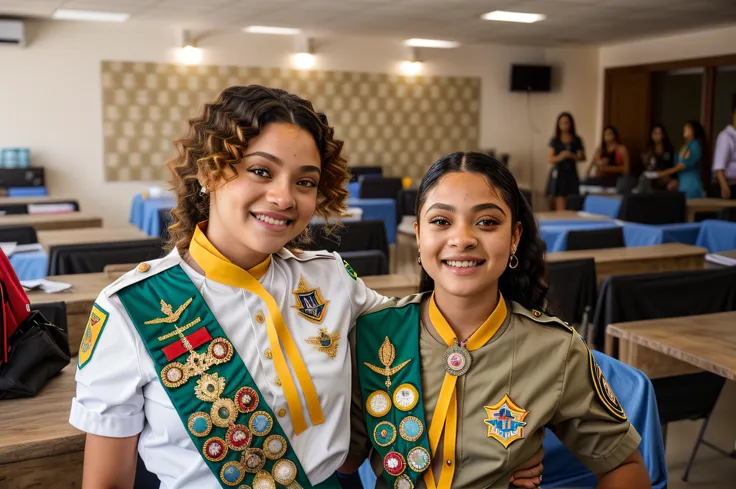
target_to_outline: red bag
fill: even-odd
[[[9,338],[28,317],[30,313],[30,302],[17,276],[5,254],[0,249],[0,303],[2,324],[0,332],[0,344],[2,347],[0,354],[0,364],[8,362],[9,346]]]

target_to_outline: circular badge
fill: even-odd
[[[393,476],[398,476],[402,474],[406,468],[406,464],[404,459],[402,455],[398,452],[392,451],[387,454],[384,459],[384,467],[387,473]]]
[[[198,437],[202,437],[207,436],[210,432],[212,428],[212,423],[210,417],[207,413],[203,412],[196,412],[189,417],[188,424],[189,429],[192,434]]]
[[[226,443],[230,449],[237,451],[243,451],[249,446],[252,440],[252,435],[245,425],[237,424],[230,425],[226,433],[225,438]]]
[[[272,468],[272,473],[273,479],[281,485],[288,486],[296,479],[297,471],[296,465],[291,460],[285,459],[276,461]]]
[[[263,450],[267,458],[271,460],[279,460],[286,452],[288,447],[286,439],[279,435],[270,435],[265,440],[263,446]]]
[[[244,477],[245,473],[241,465],[237,462],[233,461],[228,461],[222,468],[220,472],[220,478],[225,484],[230,486],[234,486],[240,483]]]
[[[218,400],[225,388],[225,379],[216,373],[214,374],[203,374],[197,381],[194,391],[197,398],[203,401],[212,403]]]
[[[417,418],[413,416],[408,416],[402,420],[399,426],[399,433],[402,438],[407,441],[413,442],[419,439],[423,432],[423,425],[421,421]]]
[[[430,454],[425,448],[421,447],[414,447],[408,452],[406,460],[409,467],[414,471],[420,473],[424,471],[429,467],[430,463]]]
[[[418,402],[419,396],[417,389],[412,384],[405,383],[397,387],[393,395],[393,401],[396,408],[402,411],[408,411],[414,408]]]
[[[253,489],[276,489],[276,485],[274,480],[270,473],[263,471],[259,471],[254,478],[252,484]]]
[[[410,478],[405,474],[398,477],[394,483],[394,489],[414,489],[414,485]]]
[[[265,436],[269,434],[271,430],[273,423],[272,417],[267,413],[263,411],[259,411],[254,413],[251,417],[249,421],[249,426],[250,430],[254,435],[259,436]]]
[[[240,485],[237,489],[252,489],[251,486],[250,486],[243,484],[244,485]]]
[[[375,417],[383,417],[391,410],[391,400],[389,395],[384,391],[380,390],[372,393],[368,396],[366,403],[366,408],[369,413],[370,414]]]
[[[396,430],[395,426],[391,423],[387,421],[382,421],[376,425],[373,435],[375,440],[377,444],[384,447],[389,445],[395,441],[396,437]]]
[[[188,379],[185,373],[184,366],[182,363],[174,362],[165,366],[161,371],[160,376],[164,385],[169,388],[175,388],[184,384]]]
[[[213,402],[210,412],[210,416],[213,424],[222,428],[226,428],[235,421],[238,414],[238,412],[234,402],[230,399],[225,398],[221,398]]]
[[[208,460],[213,462],[217,462],[221,460],[226,456],[228,449],[226,445],[225,441],[218,437],[214,437],[205,441],[202,449],[204,457]]]
[[[230,360],[233,354],[233,348],[230,342],[223,338],[217,338],[212,341],[208,347],[208,354],[215,360],[215,364],[219,364],[224,363]]]
[[[444,366],[447,373],[454,376],[462,376],[468,371],[472,363],[472,358],[468,350],[457,345],[450,346],[445,352],[445,362]]]
[[[245,414],[252,412],[257,408],[259,401],[258,395],[254,389],[250,387],[243,387],[238,390],[234,398],[236,404],[239,411]]]
[[[266,461],[266,457],[263,451],[257,448],[248,448],[241,456],[241,464],[246,472],[253,473],[258,473],[265,465]]]

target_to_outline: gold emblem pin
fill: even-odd
[[[391,385],[391,381],[390,377],[398,372],[412,360],[410,359],[405,361],[395,367],[391,367],[395,359],[395,348],[387,336],[384,341],[378,352],[379,360],[383,364],[383,368],[372,365],[366,362],[363,364],[376,373],[386,376],[385,384],[388,389]]]
[[[331,359],[335,359],[341,336],[339,331],[331,335],[326,328],[320,328],[318,336],[310,337],[305,339],[306,343],[313,345],[314,349],[326,354]]]

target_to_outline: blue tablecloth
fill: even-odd
[[[706,248],[712,253],[736,249],[736,223],[727,221],[713,220],[706,220],[701,223],[701,229],[695,244]]]
[[[660,225],[649,225],[625,222],[623,226],[625,242],[627,247],[648,246],[670,243],[678,243],[694,245],[696,241],[701,228],[701,223],[683,223]]]
[[[586,212],[594,214],[603,215],[615,219],[618,217],[621,204],[621,198],[614,196],[610,197],[593,195],[589,195],[585,197],[583,209]]]
[[[174,207],[175,203],[175,199],[171,196],[143,199],[142,194],[136,194],[133,199],[131,207],[130,222],[138,227],[151,236],[160,236],[161,231],[158,213],[159,209],[170,209]]]
[[[46,253],[42,251],[33,251],[13,254],[9,257],[9,261],[20,281],[21,280],[35,280],[45,278],[48,273],[48,257]]]
[[[12,187],[8,188],[8,197],[42,197],[47,196],[47,190],[45,186],[39,187]]]
[[[356,182],[352,182],[347,184],[347,189],[349,193],[349,198],[359,198],[360,194],[361,183],[358,181]]]
[[[349,207],[356,207],[361,208],[363,212],[362,216],[362,220],[382,220],[384,223],[389,244],[392,244],[396,242],[397,225],[396,220],[396,201],[393,199],[350,199],[347,203]]]
[[[565,251],[567,248],[567,232],[574,230],[588,230],[613,228],[619,226],[615,222],[609,221],[549,221],[540,224],[540,237],[547,245],[547,251],[552,252]]]
[[[654,390],[648,378],[641,372],[598,351],[594,351],[593,355],[624,408],[630,421],[642,437],[639,449],[642,454],[654,489],[663,489],[667,483],[667,472],[664,447]],[[545,488],[563,487],[570,488],[594,488],[598,484],[594,474],[575,458],[551,431],[547,430],[544,445],[545,453],[543,478]],[[376,479],[367,461],[358,470],[365,489],[374,487]]]

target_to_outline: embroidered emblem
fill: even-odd
[[[344,266],[348,274],[353,280],[357,280],[358,276],[358,275],[351,266],[346,260],[343,260]]]
[[[206,436],[211,432],[212,426],[211,420],[209,414],[202,412],[196,412],[189,417],[188,422],[188,427],[191,433],[198,437],[202,437]]]
[[[384,391],[375,391],[368,396],[366,403],[366,409],[372,416],[380,418],[386,415],[391,410],[391,400],[388,394]]]
[[[393,397],[393,401],[396,408],[402,411],[408,411],[414,408],[418,402],[419,396],[417,389],[411,384],[406,383],[400,385],[394,392]]]
[[[383,368],[372,365],[366,362],[363,364],[376,373],[386,376],[385,386],[390,389],[391,383],[390,377],[398,372],[412,360],[410,359],[394,367],[391,367],[395,359],[395,348],[387,336],[384,341],[378,352],[379,359],[383,366]]]
[[[319,324],[323,321],[329,301],[324,301],[319,288],[310,289],[307,284],[305,278],[301,274],[297,289],[293,291],[295,299],[297,305],[291,306],[296,309],[301,316],[314,323]]]
[[[617,419],[622,421],[626,421],[627,417],[623,408],[617,398],[613,390],[608,383],[603,374],[592,353],[589,350],[589,358],[591,377],[597,395],[599,399],[608,411]]]
[[[384,447],[389,445],[395,441],[396,437],[396,430],[395,426],[391,423],[387,421],[382,421],[376,425],[373,433],[374,439],[378,445]]]
[[[265,436],[269,434],[273,425],[273,421],[271,416],[267,413],[263,411],[258,411],[252,415],[249,421],[249,426],[250,430],[254,435],[259,436]]]
[[[276,489],[276,485],[274,480],[270,473],[262,470],[258,472],[253,480],[252,485],[253,489]]]
[[[402,475],[398,477],[394,483],[394,489],[414,489],[414,485],[410,478],[406,475]]]
[[[203,453],[206,459],[212,462],[218,462],[222,460],[226,456],[228,449],[225,443],[220,437],[214,437],[209,439],[204,443],[203,448]]]
[[[414,447],[408,452],[406,460],[409,467],[412,470],[419,473],[423,472],[429,467],[430,463],[430,454],[425,448],[421,447]]]
[[[194,391],[196,397],[204,402],[212,403],[218,400],[225,388],[225,378],[221,377],[216,373],[212,374],[205,374],[200,377],[195,386]]]
[[[488,417],[484,421],[488,427],[488,437],[496,439],[507,449],[512,442],[523,438],[523,430],[527,423],[523,421],[529,412],[521,408],[514,403],[506,393],[501,401],[492,406],[484,406]]]
[[[245,473],[242,467],[238,462],[234,461],[230,461],[223,465],[220,473],[220,477],[222,481],[226,484],[230,486],[234,486],[238,484],[243,480]]]
[[[259,401],[258,395],[255,390],[249,387],[244,387],[239,389],[234,398],[236,404],[241,413],[246,414],[252,412],[257,408]]]
[[[387,473],[395,477],[400,475],[405,471],[406,465],[404,458],[400,453],[393,451],[387,454],[384,459],[384,467]]]
[[[423,425],[421,421],[417,418],[413,416],[408,416],[402,420],[399,426],[399,433],[402,438],[407,441],[413,442],[419,439],[423,432]]]
[[[168,364],[161,370],[160,375],[163,384],[169,388],[175,388],[185,384],[192,377],[204,374],[211,366],[225,363],[230,360],[233,354],[233,348],[229,341],[223,338],[217,338],[212,341],[208,347],[208,351],[200,354],[193,350],[189,350],[189,356],[186,363],[173,362]]]
[[[320,328],[318,336],[306,338],[306,343],[313,345],[315,350],[325,353],[330,359],[334,359],[336,355],[341,335],[339,331],[331,335],[326,328]]]
[[[291,460],[285,459],[276,461],[272,468],[272,475],[274,480],[280,484],[288,487],[295,480],[297,472],[296,465]]]
[[[221,398],[213,402],[210,412],[210,417],[214,425],[223,428],[227,428],[234,423],[236,418],[237,418],[238,412],[234,402],[230,399],[226,398]]]
[[[258,448],[248,448],[241,457],[241,463],[246,471],[250,473],[258,473],[265,465],[266,461],[266,457],[263,451]]]
[[[144,322],[145,325],[166,324],[172,324],[178,322],[182,314],[194,299],[190,298],[174,312],[173,307],[162,299],[160,302],[161,306],[161,312],[166,316],[162,318],[157,318]]]
[[[90,361],[95,350],[99,339],[103,331],[109,317],[109,313],[95,303],[92,308],[85,330],[79,351],[78,366],[81,370]]]
[[[277,460],[281,458],[286,453],[287,449],[287,443],[284,437],[277,435],[269,435],[265,440],[263,446],[264,453],[267,458],[271,460]]]
[[[236,424],[229,426],[225,436],[225,442],[230,449],[237,451],[242,451],[249,447],[252,440],[252,435],[246,426],[239,424]]]

